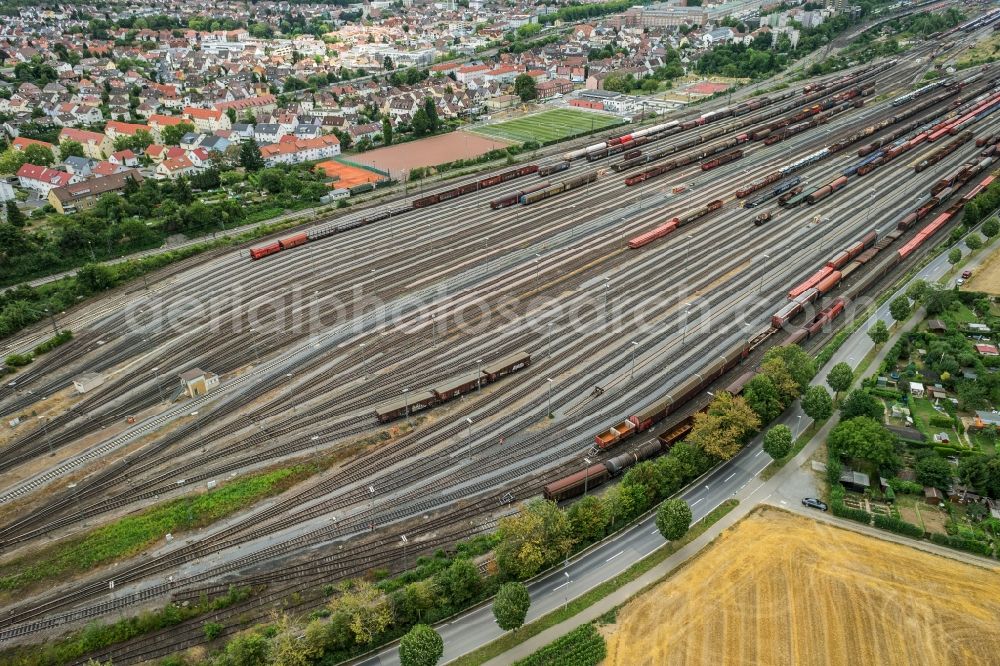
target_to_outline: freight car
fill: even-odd
[[[806,202],[811,205],[817,203],[833,193],[841,189],[847,184],[848,179],[845,175],[840,177],[810,193],[806,198]]]
[[[545,188],[520,197],[520,203],[523,205],[528,205],[545,199],[555,195],[575,189],[597,180],[597,171],[592,171],[586,174],[573,178],[557,182]]]
[[[772,220],[772,213],[768,210],[757,215],[754,219],[754,226],[762,226],[766,222]]]
[[[634,249],[640,248],[648,244],[673,232],[678,226],[679,218],[674,218],[669,221],[656,227],[652,230],[634,238],[628,241],[629,248]]]
[[[302,245],[309,241],[309,237],[304,231],[291,236],[287,237],[270,244],[250,249],[249,253],[252,260],[256,260],[275,253]]]
[[[506,172],[461,185],[451,189],[436,193],[414,200],[411,204],[413,208],[424,208],[448,200],[503,183],[538,171],[538,165],[527,165]]]
[[[531,353],[522,351],[497,360],[472,373],[468,373],[442,381],[439,385],[432,389],[415,392],[375,408],[375,417],[381,423],[386,423],[451,400],[458,396],[480,389],[484,386],[516,372],[531,364]]]
[[[522,196],[547,188],[551,185],[551,181],[543,181],[503,196],[491,201],[489,204],[492,209],[497,209],[510,206],[517,204]]]
[[[544,177],[550,175],[569,169],[571,165],[571,163],[567,161],[561,161],[554,164],[540,167],[537,172],[540,177]]]
[[[711,170],[720,166],[737,160],[742,158],[744,154],[742,150],[737,150],[732,152],[725,154],[701,164],[701,170],[706,171]]]

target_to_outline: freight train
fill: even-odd
[[[540,189],[522,195],[518,198],[522,205],[528,205],[570,190],[575,189],[595,181],[598,176],[597,172],[593,171],[586,174],[569,179],[557,182]]]
[[[677,229],[721,208],[723,204],[723,200],[713,200],[704,206],[688,211],[649,231],[629,240],[628,245],[631,249],[638,249],[658,239],[670,234]]]
[[[517,372],[531,364],[531,353],[524,351],[515,353],[483,366],[480,370],[444,381],[439,385],[427,390],[412,392],[397,400],[378,406],[373,414],[379,423],[386,423],[399,418],[407,417],[415,413],[480,389],[485,385]]]

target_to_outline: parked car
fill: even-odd
[[[810,508],[814,508],[818,509],[822,511],[827,511],[828,507],[827,504],[820,500],[815,498],[807,498],[802,499],[802,505]]]
[[[961,274],[961,278],[966,280],[972,277],[972,270],[966,270]]]

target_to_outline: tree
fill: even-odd
[[[680,499],[672,499],[663,502],[657,510],[655,522],[662,536],[666,539],[672,541],[679,539],[685,535],[690,527],[693,518],[691,509],[685,501]]]
[[[869,417],[861,416],[842,421],[832,429],[827,439],[829,450],[837,456],[862,459],[870,461],[880,468],[895,462],[895,438],[881,423]]]
[[[15,200],[12,199],[7,201],[5,205],[6,219],[7,224],[20,228],[25,227],[26,219],[23,213],[19,209]]]
[[[67,140],[60,143],[59,147],[60,151],[60,158],[63,162],[68,158],[73,156],[80,157],[84,157],[84,152],[82,144],[77,141]]]
[[[984,236],[991,239],[1000,234],[1000,222],[995,218],[991,218],[982,225],[981,230]]]
[[[228,642],[223,653],[222,663],[226,666],[264,666],[268,663],[270,651],[270,643],[265,637],[257,633],[249,633],[237,636]]]
[[[493,602],[493,613],[499,626],[506,631],[512,630],[522,626],[530,605],[530,599],[527,589],[521,582],[511,582],[500,586]]]
[[[874,325],[869,328],[868,335],[875,344],[876,346],[880,346],[889,340],[890,334],[887,326],[880,318]]]
[[[664,494],[664,480],[658,467],[651,461],[642,461],[633,466],[622,479],[621,483],[624,488],[636,487],[642,499],[638,508],[640,513],[646,511],[658,499]]]
[[[475,564],[469,558],[456,558],[449,567],[438,575],[439,581],[447,598],[457,607],[464,606],[479,594],[482,586],[482,580]]]
[[[384,116],[382,120],[382,134],[383,144],[387,146],[391,145],[393,141],[393,130],[391,122],[388,116]]]
[[[905,296],[899,296],[891,301],[890,306],[890,314],[896,322],[903,322],[910,316],[911,310],[911,305],[909,299]]]
[[[520,579],[530,578],[547,565],[556,562],[568,553],[573,543],[568,516],[552,501],[537,500],[528,503],[520,513],[500,520],[497,533],[499,542],[495,549],[496,561],[501,571],[511,578]]]
[[[55,157],[50,149],[37,144],[30,144],[23,151],[25,162],[28,163],[43,166],[49,166],[55,161]]]
[[[392,620],[392,609],[386,597],[381,591],[364,581],[355,581],[351,587],[344,590],[340,597],[330,602],[329,607],[333,615],[342,614],[346,619],[356,644],[369,644],[388,627]]]
[[[426,97],[424,102],[423,109],[427,115],[430,131],[435,132],[439,128],[440,120],[438,116],[436,104],[432,98]]]
[[[914,280],[908,288],[906,293],[907,297],[916,302],[923,300],[928,288],[926,281],[917,279],[919,280]]]
[[[743,396],[749,406],[758,416],[763,424],[769,422],[780,416],[785,406],[771,378],[762,373],[754,376],[744,387]]]
[[[918,461],[915,466],[916,477],[917,481],[923,485],[937,488],[944,491],[948,489],[951,484],[953,476],[953,469],[950,463],[944,459],[936,455],[930,455]]]
[[[568,516],[573,536],[578,543],[588,543],[596,541],[604,536],[605,531],[609,518],[607,508],[603,500],[593,495],[589,495],[574,503],[568,510]]]
[[[791,373],[783,358],[777,357],[771,357],[764,360],[761,366],[761,373],[770,379],[779,396],[783,408],[792,402],[804,389]]]
[[[249,172],[259,171],[265,167],[265,163],[257,143],[252,137],[240,145],[239,161],[241,166]]]
[[[114,286],[114,281],[112,273],[109,267],[99,264],[88,263],[81,267],[77,273],[77,280],[87,293],[98,293]]]
[[[708,411],[695,414],[693,427],[686,441],[716,458],[727,460],[733,457],[760,426],[760,419],[741,397],[735,397],[727,392],[719,392],[709,405]]]
[[[226,108],[226,114],[231,124],[235,124],[237,121],[237,114],[234,108]]]
[[[441,636],[430,626],[423,624],[416,624],[400,640],[399,651],[401,666],[435,666],[443,654],[444,645]]]
[[[411,124],[415,135],[419,136],[431,131],[431,125],[427,114],[424,108],[418,108],[414,115]]]
[[[849,389],[854,379],[853,371],[849,364],[845,362],[841,362],[834,365],[831,369],[826,378],[826,382],[834,391],[836,396]]]
[[[962,250],[958,247],[953,247],[949,252],[947,258],[948,262],[952,265],[956,265],[960,261],[962,257]]]
[[[826,389],[821,386],[811,386],[803,395],[801,399],[801,405],[805,413],[811,418],[816,421],[821,421],[831,417],[833,410],[833,406],[831,398]]]
[[[923,296],[923,301],[927,314],[932,316],[944,313],[950,308],[956,297],[955,290],[944,288],[937,284],[926,286]]]
[[[849,394],[840,407],[842,419],[850,419],[861,416],[865,416],[873,419],[880,420],[884,414],[884,408],[881,402],[876,398],[870,395],[866,390],[860,389],[856,389]]]
[[[520,98],[523,103],[533,99],[537,98],[537,89],[535,79],[530,74],[524,73],[516,77],[514,84],[514,91]]]
[[[805,390],[816,373],[815,359],[803,351],[798,345],[777,346],[768,350],[764,357],[765,362],[774,358],[781,358],[788,370],[799,386],[800,392]]]
[[[161,139],[164,144],[169,145],[178,145],[181,139],[185,134],[195,131],[195,125],[188,122],[182,122],[175,125],[171,125],[164,127],[161,131]]]
[[[984,244],[983,240],[978,234],[972,233],[967,236],[965,240],[965,244],[970,250],[975,251],[982,248]]]
[[[777,460],[786,457],[791,450],[793,438],[791,430],[789,427],[783,424],[778,424],[768,430],[763,439],[763,450],[773,459]]]
[[[315,653],[314,647],[305,641],[300,640],[300,632],[287,616],[282,616],[277,625],[277,633],[272,640],[270,662],[274,666],[309,666],[313,659],[319,655]]]

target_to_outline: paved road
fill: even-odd
[[[570,560],[566,565],[539,577],[527,585],[532,601],[526,622],[537,619],[625,570],[663,544],[663,538],[655,528],[654,517],[650,515],[629,529]],[[741,500],[752,499],[754,503],[771,499],[770,486],[767,497],[756,496],[764,484],[758,477],[770,462],[769,456],[762,451],[762,436],[758,436],[733,459],[713,470],[680,495],[691,505],[695,521],[702,518],[728,498],[738,496]],[[437,627],[445,643],[444,663],[480,647],[503,635],[492,615],[491,607],[488,603]],[[825,377],[834,364],[844,361],[855,368],[874,346],[866,331],[880,318],[888,324],[894,323],[888,311],[890,299],[873,314],[839,349],[813,380],[813,385],[825,385]],[[806,475],[796,475],[794,480],[788,479],[775,489],[774,502],[792,506],[804,496],[816,495],[816,487]],[[950,267],[944,252],[932,261],[892,296],[902,295],[915,279],[934,281],[945,275]],[[798,435],[812,422],[796,402],[777,421],[786,424]],[[398,649],[393,646],[359,662],[366,666],[394,666],[399,663]],[[989,251],[981,251],[964,268],[976,268],[988,255]],[[748,511],[751,506],[741,506],[740,511]]]

